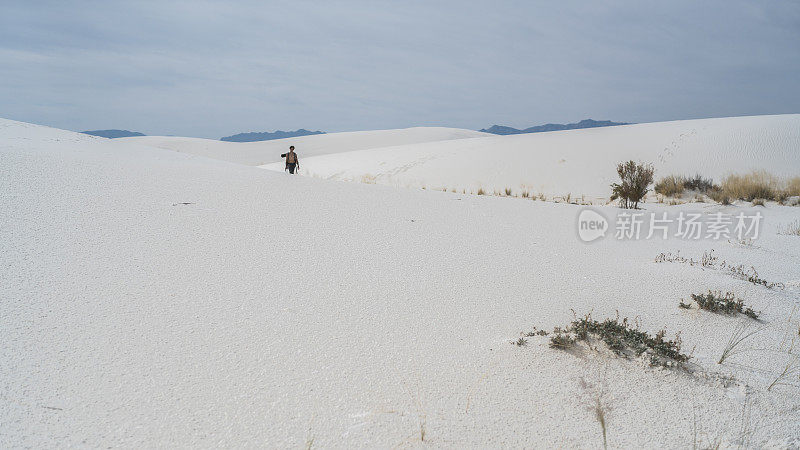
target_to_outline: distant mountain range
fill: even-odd
[[[482,129],[479,131],[493,134],[502,135],[506,135],[530,133],[544,132],[577,129],[626,125],[630,123],[621,123],[609,121],[597,121],[590,119],[586,119],[576,123],[564,124],[548,124],[530,127],[522,130],[510,127],[498,125],[494,125],[487,129]]]
[[[126,130],[110,129],[108,130],[103,130],[83,131],[80,133],[96,136],[108,138],[120,138],[124,137],[145,136],[145,134],[137,132],[133,132]]]
[[[499,135],[508,135],[577,129],[625,125],[629,123],[606,121],[596,121],[589,118],[576,123],[564,124],[548,124],[530,127],[522,130],[507,126],[495,125],[479,131]],[[311,135],[326,134],[322,131],[310,131],[302,128],[295,131],[253,132],[241,133],[220,138],[221,141],[236,142],[254,142]],[[117,138],[139,136],[145,136],[145,134],[126,130],[110,129],[104,130],[83,131],[82,133],[107,138]]]
[[[274,132],[251,132],[238,134],[221,138],[220,141],[239,142],[250,142],[271,140],[319,134],[326,134],[321,131],[311,131],[304,129],[299,129],[295,131],[283,131],[279,130]]]

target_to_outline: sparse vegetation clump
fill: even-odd
[[[731,205],[731,199],[730,195],[725,192],[720,188],[717,189],[714,189],[707,192],[708,197],[709,197],[714,201],[723,205]]]
[[[711,312],[732,315],[739,313],[745,315],[754,319],[758,319],[759,315],[750,307],[745,307],[744,302],[736,297],[734,293],[730,292],[723,293],[719,292],[714,292],[709,290],[707,294],[691,294],[691,298],[700,308]],[[678,305],[683,308],[688,308],[687,304],[682,302]]]
[[[663,252],[656,256],[655,261],[657,263],[670,262],[688,264],[692,266],[700,265],[702,267],[717,270],[727,271],[731,276],[751,283],[757,285],[761,285],[769,289],[785,289],[785,284],[780,282],[770,282],[760,277],[756,269],[751,266],[748,270],[743,264],[737,265],[731,264],[724,260],[720,263],[718,257],[714,256],[713,250],[704,253],[699,261],[692,258],[686,258],[680,255],[680,253]]]
[[[706,178],[699,174],[690,177],[671,175],[667,176],[658,181],[654,187],[654,191],[659,194],[669,197],[680,197],[686,191],[693,191],[702,194],[710,195],[720,191],[720,187],[714,184],[712,178]]]
[[[659,194],[669,197],[679,197],[685,190],[684,182],[682,177],[671,175],[660,179],[654,186],[654,191]]]
[[[669,175],[660,179],[654,186],[654,191],[665,197],[681,197],[685,191],[692,191],[706,196],[718,203],[725,205],[730,204],[732,200],[739,200],[752,202],[754,206],[764,206],[764,201],[775,201],[781,204],[786,204],[791,197],[800,196],[800,177],[795,177],[788,179],[782,179],[762,170],[751,172],[747,174],[732,174],[726,177],[719,185],[715,184],[711,178],[707,178],[699,174],[692,176]]]
[[[683,184],[686,189],[696,191],[702,193],[707,193],[711,191],[719,189],[719,187],[714,184],[712,178],[704,178],[701,174],[697,174],[692,177],[687,177],[682,179]]]
[[[800,236],[800,220],[796,220],[784,226],[779,229],[778,234],[794,236]]]
[[[763,199],[774,200],[780,191],[780,180],[774,176],[765,171],[755,171],[744,175],[730,175],[724,179],[721,185],[722,191],[732,198],[751,202],[757,199]]]
[[[573,337],[568,334],[561,331],[555,332],[555,330],[550,339],[550,344],[549,344],[551,348],[558,348],[565,349],[570,348],[575,345],[576,341]]]
[[[614,183],[611,185],[612,191],[611,201],[618,200],[621,207],[628,209],[638,209],[638,203],[642,200],[649,190],[649,186],[652,184],[654,170],[652,164],[636,164],[633,160],[623,163],[619,163],[617,167],[617,171],[622,183]]]
[[[606,346],[617,354],[624,357],[650,355],[650,365],[668,367],[678,365],[688,361],[689,356],[681,352],[681,342],[679,334],[672,340],[665,340],[666,330],[661,330],[653,336],[646,332],[630,326],[627,318],[606,319],[601,322],[593,319],[588,315],[573,321],[566,329],[555,328],[551,334],[549,344],[551,348],[564,349],[575,348],[579,341],[601,340]]]

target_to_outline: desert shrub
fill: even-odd
[[[713,180],[709,178],[705,178],[699,174],[697,174],[692,177],[683,178],[683,184],[686,189],[692,190],[704,193],[714,189],[716,187],[713,183]]]
[[[522,198],[529,198],[530,196],[530,192],[527,190],[523,190],[521,193]]]
[[[485,195],[485,192],[483,188],[479,188],[477,192],[477,195]]]
[[[623,208],[637,209],[639,203],[644,197],[649,190],[648,188],[653,181],[653,176],[654,170],[651,164],[637,164],[633,160],[617,164],[617,171],[622,183],[615,183],[611,184],[612,192],[611,200],[618,200]]]
[[[524,337],[520,337],[513,343],[518,346],[523,346],[527,345],[527,341]]]
[[[699,308],[712,312],[731,315],[734,315],[738,313],[743,314],[754,319],[758,319],[758,315],[751,307],[745,307],[744,302],[736,297],[732,292],[727,292],[723,294],[720,292],[713,292],[709,290],[707,294],[691,294],[691,298],[697,304]],[[678,306],[684,307],[682,304]]]
[[[672,175],[663,178],[654,185],[654,191],[659,194],[666,196],[675,197],[679,196],[685,191],[684,187],[683,178]]]
[[[774,200],[779,190],[780,182],[776,177],[765,171],[755,171],[744,175],[729,175],[721,184],[722,191],[732,198],[748,201],[752,201],[755,199],[765,199]]]
[[[504,190],[505,195],[507,196],[511,196],[512,194],[512,189],[507,187]]]
[[[760,198],[753,199],[752,206],[765,206],[765,200]]]

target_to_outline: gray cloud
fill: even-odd
[[[795,86],[800,67],[800,4],[794,1],[754,2],[727,0],[656,2],[638,0],[533,2],[395,1],[334,1],[36,2],[10,0],[0,7],[0,116],[71,129],[128,128],[150,133],[218,137],[240,131],[309,128],[332,131],[430,125],[476,128],[498,123],[521,127],[548,121],[573,121],[588,117],[638,122],[716,116],[800,112],[800,90]]]

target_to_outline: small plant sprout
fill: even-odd
[[[734,355],[747,351],[748,350],[740,347],[741,344],[751,338],[758,333],[766,329],[767,325],[760,326],[754,328],[751,321],[742,320],[735,327],[725,346],[717,364],[721,364],[728,358]]]
[[[587,408],[593,415],[600,426],[603,442],[603,449],[607,448],[607,434],[608,422],[607,420],[609,409],[606,404],[605,393],[605,379],[595,383],[588,382],[582,377],[579,382],[581,387],[589,398],[582,401]]]
[[[800,341],[800,325],[793,320],[797,309],[795,306],[790,314],[787,323],[787,328],[779,348],[779,353],[785,353],[788,357],[787,361],[782,370],[771,383],[766,390],[770,391],[773,387],[780,385],[790,385],[794,384],[790,380],[800,381],[800,355],[796,351],[796,347]]]
[[[559,330],[558,331],[554,330],[550,340],[549,346],[552,348],[564,349],[568,349],[574,347],[576,340],[568,334],[564,333]]]
[[[600,400],[599,395],[596,399],[596,403],[594,409],[595,417],[599,423],[601,427],[603,439],[604,449],[607,448],[607,438],[606,417],[606,412]]]
[[[770,391],[774,387],[778,385],[791,385],[790,380],[795,379],[800,380],[800,356],[792,354],[790,354],[787,362],[784,368],[777,376],[768,387],[766,391]]]
[[[512,194],[512,189],[507,187],[504,190],[505,197],[506,196],[511,196]]]
[[[414,394],[408,387],[405,382],[403,384],[405,388],[411,399],[414,406],[417,411],[417,416],[419,420],[419,430],[418,435],[421,442],[425,442],[426,434],[427,415],[423,407],[418,394]]]

